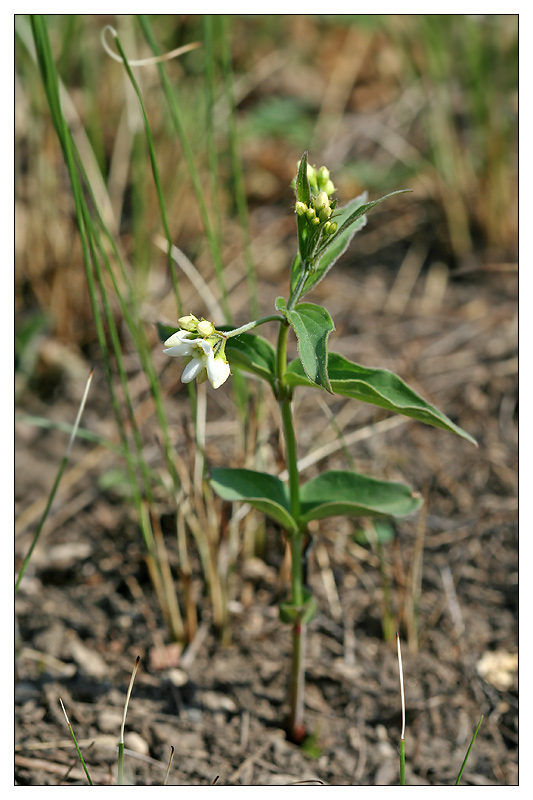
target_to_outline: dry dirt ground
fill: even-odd
[[[482,268],[451,276],[437,263],[421,272],[408,251],[399,269],[360,263],[355,274],[348,256],[310,298],[327,306],[338,328],[329,344],[357,362],[393,369],[477,439],[478,448],[447,433],[340,398],[333,398],[325,409],[322,396],[301,390],[296,402],[301,458],[312,451],[321,457],[301,469],[307,478],[324,468],[346,467],[347,461],[329,417],[343,430],[346,448],[355,466],[377,476],[402,477],[428,499],[423,513],[395,525],[396,539],[379,550],[356,539],[353,521],[331,520],[317,528],[307,576],[320,610],[308,629],[306,719],[315,746],[306,752],[286,740],[283,729],[290,647],[289,630],[278,620],[277,604],[286,590],[281,532],[269,524],[260,557],[239,560],[231,586],[229,637],[221,643],[214,632],[197,565],[199,627],[192,643],[181,653],[168,639],[149,579],[139,525],[128,501],[100,483],[99,473],[121,463],[89,442],[77,442],[66,477],[17,598],[16,729],[15,775],[18,785],[68,785],[86,782],[57,699],[62,698],[96,785],[115,781],[116,747],[126,689],[136,656],[142,656],[126,723],[126,774],[130,783],[162,785],[171,745],[176,751],[168,783],[181,785],[253,785],[285,784],[312,779],[331,785],[397,785],[401,717],[397,661],[394,646],[384,640],[382,623],[388,584],[391,625],[402,634],[407,706],[407,784],[452,785],[481,714],[484,720],[462,781],[467,785],[517,785],[517,275],[509,270]],[[64,449],[65,434],[21,422],[16,424],[17,565],[22,561]],[[76,406],[72,386],[77,365],[67,368],[64,353],[54,357],[54,341],[43,341],[41,381],[23,393],[19,411],[71,422]],[[225,464],[234,425],[228,395],[208,393],[208,462]],[[113,434],[105,385],[97,367],[83,426],[104,435]],[[179,448],[188,407],[176,366],[161,363],[172,383],[165,389],[175,408],[175,444]],[[160,508],[172,568],[177,559],[172,508]],[[274,274],[261,296],[280,293]],[[272,427],[271,447],[280,449]]]

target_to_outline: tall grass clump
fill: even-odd
[[[193,637],[196,629],[196,604],[191,593],[191,541],[199,554],[205,581],[209,591],[214,624],[221,631],[227,627],[227,575],[219,567],[219,536],[212,494],[203,481],[204,464],[203,457],[206,408],[205,387],[187,387],[195,427],[196,455],[188,468],[176,457],[149,327],[145,318],[141,292],[147,280],[139,282],[139,270],[130,262],[117,236],[117,227],[113,220],[113,203],[99,174],[96,180],[93,160],[87,169],[88,157],[80,152],[80,134],[67,117],[68,92],[60,80],[50,42],[47,19],[39,15],[31,15],[31,39],[25,19],[19,19],[19,39],[34,56],[70,182],[86,280],[103,369],[125,461],[133,499],[146,549],[148,569],[171,637],[184,642]],[[183,121],[181,103],[168,77],[149,20],[141,15],[138,26],[155,54],[149,61],[157,64],[167,111],[181,149],[208,244],[218,288],[218,298],[213,298],[212,309],[221,309],[226,324],[231,322],[221,245],[221,221],[211,209],[220,207],[215,196],[210,199]],[[162,485],[147,462],[141,422],[131,394],[123,342],[124,325],[128,335],[128,345],[136,355],[143,372],[157,420],[167,475],[168,499],[175,509],[179,575],[183,578],[179,596],[154,500]],[[165,251],[177,316],[183,312],[178,269],[185,269],[189,277],[205,287],[205,281],[173,242],[166,199],[151,126],[141,88],[115,29],[107,29],[101,34],[105,49],[121,66],[108,59],[108,70],[122,70],[132,88],[140,114],[163,235],[160,244]],[[215,74],[214,41],[225,63],[216,72],[218,84],[225,74],[227,99],[230,91],[228,58],[220,43],[222,35],[217,23],[206,19],[205,32],[209,46],[205,59],[207,110],[210,166],[216,168],[216,149],[214,112]],[[239,189],[242,236],[249,238],[234,126],[229,137],[232,144],[232,164]],[[245,420],[248,390],[243,381],[235,383],[235,398]],[[248,259],[248,285],[254,290],[253,265]],[[137,135],[131,149],[132,156],[139,148]],[[200,45],[194,42],[172,56]],[[210,192],[218,191],[215,179]],[[250,294],[252,306],[258,301]]]

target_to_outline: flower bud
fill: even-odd
[[[318,186],[322,189],[324,189],[324,186],[328,181],[330,177],[330,172],[324,165],[317,170],[317,180]]]
[[[309,164],[307,166],[307,176],[309,183],[312,194],[318,192],[317,175],[315,167]]]
[[[329,200],[328,195],[324,192],[320,192],[317,197],[313,198],[313,205],[317,212],[319,212],[325,208],[329,208]]]
[[[329,206],[324,208],[323,208],[319,211],[318,216],[321,222],[325,222],[331,217],[332,211],[330,207]]]
[[[307,210],[306,215],[309,220],[313,220],[316,216],[316,212],[315,212],[314,208],[310,207]]]
[[[204,338],[211,336],[214,332],[215,329],[213,323],[204,319],[200,322],[198,322],[196,329],[199,334]]]
[[[327,180],[323,188],[325,192],[328,196],[331,196],[336,190],[335,186],[331,180]]]
[[[337,223],[329,221],[325,223],[324,228],[324,232],[325,236],[330,236],[334,234],[336,232],[337,228]]]
[[[308,210],[308,208],[306,204],[302,202],[298,201],[295,205],[295,211],[297,215],[301,217],[301,216],[305,215]]]
[[[190,332],[195,332],[197,329],[198,319],[194,315],[190,314],[179,318],[178,323],[181,329]]]
[[[316,216],[311,220],[311,224],[315,225],[316,226],[320,225],[320,219]]]

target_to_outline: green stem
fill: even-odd
[[[276,315],[270,315],[248,323],[240,327],[230,331],[224,332],[224,337],[227,339],[236,336],[254,328],[260,325],[270,321],[282,321],[284,318],[280,315],[274,314]]]
[[[297,449],[296,440],[292,417],[291,398],[288,396],[280,400],[280,408],[282,416],[284,434],[285,438],[287,469],[289,477],[289,486],[291,513],[294,519],[298,520],[300,515],[300,504],[299,479],[297,461]]]
[[[310,264],[306,261],[304,261],[301,266],[300,275],[297,284],[288,301],[287,308],[289,311],[293,310],[298,301],[303,290],[308,276],[311,270]]]
[[[459,773],[456,781],[455,785],[459,785],[462,775],[466,765],[467,761],[480,728],[483,720],[483,715],[480,720],[474,733],[466,754]]]
[[[300,516],[300,497],[296,439],[291,408],[292,394],[285,381],[285,376],[287,361],[287,345],[289,324],[284,320],[280,325],[277,347],[277,384],[278,400],[282,417],[289,482],[291,513],[297,521]],[[293,643],[289,698],[290,703],[289,734],[294,741],[301,742],[305,734],[303,721],[305,676],[304,670],[306,625],[299,617],[293,624]],[[291,550],[291,598],[293,606],[304,606],[302,551],[303,531],[288,534]]]
[[[284,320],[280,325],[277,348],[277,363],[278,397],[282,418],[285,441],[287,466],[289,479],[289,487],[291,507],[291,513],[297,521],[300,514],[299,479],[297,460],[297,448],[291,408],[292,395],[289,388],[286,384],[285,376],[287,361],[287,342],[290,325]]]

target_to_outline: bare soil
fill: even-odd
[[[331,520],[316,527],[307,576],[320,610],[308,628],[306,718],[314,746],[306,751],[288,742],[283,730],[290,651],[290,632],[278,619],[277,604],[287,590],[282,533],[269,524],[259,553],[239,559],[231,584],[229,633],[222,642],[215,632],[198,562],[194,566],[199,626],[192,643],[182,651],[169,639],[150,581],[139,525],[130,502],[99,479],[122,461],[95,443],[78,440],[43,535],[17,597],[16,728],[15,776],[18,785],[70,785],[86,782],[58,702],[62,698],[95,784],[113,784],[123,702],[136,655],[142,656],[126,724],[127,778],[137,785],[162,785],[171,746],[176,751],[168,783],[176,785],[230,785],[274,785],[314,779],[330,785],[397,785],[401,719],[396,647],[383,639],[383,610],[389,583],[392,630],[402,635],[407,707],[407,784],[453,785],[475,726],[485,717],[462,782],[467,785],[517,785],[517,277],[504,266],[451,274],[436,262],[417,274],[407,258],[369,264],[348,255],[309,299],[325,304],[337,325],[330,346],[362,364],[392,368],[478,440],[479,448],[446,433],[338,397],[327,401],[313,392],[299,391],[296,404],[301,458],[323,446],[323,455],[301,471],[303,478],[348,463],[327,414],[336,419],[356,467],[373,475],[404,479],[427,498],[423,513],[395,524],[396,538],[381,552],[357,539],[355,521]],[[96,351],[75,354],[53,339],[42,339],[35,381],[20,393],[19,412],[71,423],[92,355],[96,371],[83,427],[113,438],[113,421]],[[65,434],[22,422],[16,423],[17,566],[25,555],[65,447]],[[234,463],[235,420],[229,388],[208,393],[208,463]],[[168,405],[172,404],[176,453],[183,453],[189,408],[176,366],[162,361]],[[161,502],[160,517],[173,569],[177,563],[174,509]],[[267,314],[281,282],[274,263],[260,294]],[[280,451],[274,407],[266,400],[269,443],[275,458]],[[152,417],[153,437],[153,466],[162,468],[156,425]],[[132,356],[131,375],[139,368]]]

